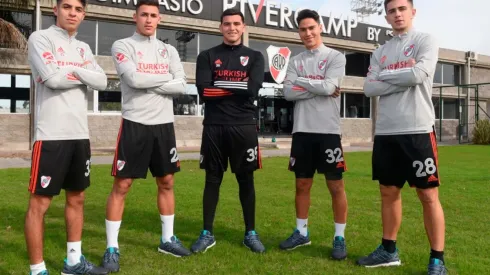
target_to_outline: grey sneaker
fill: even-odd
[[[77,264],[73,266],[68,266],[66,258],[65,260],[64,267],[61,273],[61,275],[105,275],[109,273],[109,270],[105,269],[106,268],[96,266],[90,262],[86,260],[83,254],[80,258],[80,263]]]
[[[430,261],[428,267],[428,275],[445,275],[447,274],[447,270],[444,264],[444,262],[438,259],[430,259]]]
[[[119,254],[119,249],[114,247],[109,247],[111,248],[107,248],[103,256],[102,265],[103,267],[107,269],[111,272],[118,272],[120,267],[119,262],[120,252]]]
[[[44,270],[36,274],[34,274],[31,272],[28,274],[33,275],[49,275],[49,272],[46,270]]]
[[[200,235],[197,241],[192,245],[191,250],[194,253],[201,253],[199,252],[205,253],[209,248],[213,247],[216,243],[214,236],[208,231],[207,230],[203,230]]]
[[[292,250],[298,247],[310,245],[311,243],[310,239],[309,238],[309,232],[306,237],[305,235],[304,237],[297,229],[293,232],[294,233],[279,245],[280,249],[285,250]]]
[[[265,252],[265,248],[261,241],[260,241],[258,233],[255,232],[257,231],[251,231],[247,232],[243,241],[243,244],[251,250],[252,252],[261,253]]]
[[[191,253],[188,249],[183,246],[181,242],[176,236],[172,236],[170,240],[170,242],[164,242],[160,239],[160,244],[158,248],[158,252],[159,252],[172,255],[176,257],[182,257],[189,256],[192,254]]]
[[[347,256],[347,250],[345,240],[346,239],[340,236],[336,236],[333,241],[333,248],[332,252],[331,257],[336,260],[342,260],[346,258]]]
[[[395,266],[401,265],[397,249],[394,253],[387,252],[382,245],[379,245],[375,251],[370,254],[366,257],[360,258],[357,262],[357,264],[362,266],[369,267]]]

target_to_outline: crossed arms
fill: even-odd
[[[59,66],[53,52],[48,38],[38,33],[33,33],[29,39],[28,44],[28,58],[31,64],[39,74],[40,79],[36,80],[42,83],[47,87],[53,90],[67,90],[81,85],[85,85],[97,90],[104,90],[107,85],[107,77],[102,69],[97,63],[89,47],[85,47],[85,61],[80,67],[71,65],[62,67]]]
[[[345,56],[339,53],[326,67],[325,72],[325,79],[321,80],[314,80],[299,76],[296,67],[294,59],[288,65],[287,72],[284,84],[284,95],[286,100],[291,101],[303,100],[319,96],[331,96],[335,97],[339,95],[340,83],[341,80],[344,75],[344,71],[346,63]]]
[[[369,71],[364,84],[364,94],[369,97],[388,95],[394,93],[407,91],[411,87],[422,84],[434,72],[438,57],[438,48],[434,40],[431,36],[426,36],[422,41],[417,55],[416,57],[408,60],[403,68],[391,70],[381,70],[380,66],[379,57],[381,48],[374,52],[371,58]]]
[[[171,50],[168,52],[169,60],[169,74],[164,75],[160,74],[152,74],[140,72],[138,71],[136,62],[130,58],[131,56],[125,45],[120,41],[115,41],[111,50],[116,69],[121,79],[130,87],[136,90],[144,90],[145,92],[171,96],[185,93],[186,83],[186,77],[184,69],[177,51],[172,47],[167,48]]]

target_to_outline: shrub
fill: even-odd
[[[477,121],[473,132],[473,143],[476,144],[489,144],[490,146],[490,120],[484,119],[486,120],[481,120]]]

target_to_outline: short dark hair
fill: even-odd
[[[85,0],[78,0],[82,5],[84,8],[87,6],[87,1]],[[63,0],[57,0],[57,5],[60,5],[61,4]]]
[[[299,25],[302,20],[305,19],[309,18],[314,19],[319,25],[320,23],[320,17],[318,13],[316,11],[308,9],[304,9],[299,12],[296,20],[298,25]]]
[[[387,5],[394,0],[385,0],[384,3],[385,10],[387,13]],[[413,7],[413,0],[408,0],[408,1]]]
[[[136,5],[136,10],[137,10],[143,5],[154,6],[158,8],[159,8],[159,1],[157,0],[138,0],[137,4]]]
[[[242,23],[244,23],[244,16],[242,12],[241,11],[234,8],[229,8],[222,12],[220,19],[221,23],[223,23],[223,19],[225,16],[229,16],[238,15],[241,17]]]

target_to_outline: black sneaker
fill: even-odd
[[[163,240],[160,240],[160,244],[158,248],[159,252],[172,255],[176,257],[182,257],[189,256],[192,254],[191,253],[188,249],[184,247],[180,241],[176,236],[172,236],[170,240],[170,242],[163,242]]]
[[[293,232],[294,233],[279,245],[280,249],[285,250],[292,250],[298,247],[310,245],[311,243],[310,239],[309,238],[309,233],[307,233],[307,236],[303,236],[297,229]]]
[[[102,265],[103,267],[107,269],[111,272],[118,272],[120,267],[119,264],[119,255],[120,257],[119,249],[114,247],[110,247],[112,248],[107,248],[103,256]]]
[[[261,241],[260,242],[259,235],[255,232],[257,231],[250,231],[248,232],[247,232],[243,241],[243,244],[247,247],[252,251],[257,253],[261,253],[265,252],[265,248]]]
[[[382,245],[379,245],[375,251],[370,254],[366,257],[360,258],[357,262],[357,264],[362,266],[369,267],[395,266],[401,265],[397,249],[394,253],[387,252]]]
[[[444,262],[438,259],[430,259],[430,261],[428,267],[428,275],[445,275],[447,274],[447,270],[444,264]]]
[[[336,260],[342,260],[346,258],[347,256],[347,250],[345,240],[346,239],[340,236],[336,236],[333,241],[333,249],[331,255],[332,258]]]
[[[199,252],[205,253],[209,248],[213,247],[216,243],[214,236],[208,231],[207,230],[203,230],[200,235],[197,241],[192,245],[191,250],[194,253],[201,253]]]
[[[109,274],[109,270],[105,269],[106,268],[96,266],[90,262],[86,260],[83,254],[80,258],[80,262],[74,266],[70,266],[67,264],[67,260],[65,259],[64,267],[61,273],[61,275],[104,275]]]

